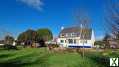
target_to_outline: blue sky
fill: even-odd
[[[1,32],[0,34],[0,38],[2,38],[5,32],[9,32],[15,37],[17,37],[19,34],[27,29],[32,28],[30,29],[35,29],[35,30],[39,28],[48,28],[52,31],[54,36],[57,36],[60,31],[62,26],[65,27],[69,27],[75,24],[76,22],[74,18],[74,13],[77,8],[85,9],[91,19],[92,27],[94,29],[97,40],[105,34],[104,25],[104,0],[0,0],[0,28]]]

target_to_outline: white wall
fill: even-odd
[[[64,47],[68,47],[69,45],[76,46],[89,46],[93,47],[94,43],[95,42],[91,40],[87,40],[87,43],[82,44],[84,43],[80,41],[82,40],[78,39],[78,42],[75,44],[70,44],[68,43],[68,39],[64,38],[58,38],[57,43],[63,46]],[[59,41],[64,40],[64,42],[62,43]],[[75,39],[74,37],[73,39]],[[65,41],[66,39],[66,43]],[[77,38],[76,37],[76,39],[77,39]]]

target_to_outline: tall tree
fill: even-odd
[[[36,41],[37,36],[37,32],[35,30],[29,29],[19,35],[17,40],[22,42],[29,41]]]
[[[118,39],[119,39],[119,0],[108,0],[106,6],[105,10],[106,8],[106,17],[105,18],[106,22],[106,26],[107,32],[108,30],[110,34],[111,32],[115,38]]]
[[[87,42],[87,37],[91,35],[92,34],[88,34],[92,31],[90,30],[91,24],[90,17],[88,15],[86,11],[79,9],[78,10],[77,9],[75,13],[77,14],[75,14],[76,22],[76,26],[80,27],[81,28],[80,35],[81,39],[83,43],[82,42],[83,46],[83,50],[82,55],[84,57],[85,50],[84,46],[86,46],[84,44],[86,40]]]
[[[42,40],[46,41],[51,40],[53,39],[53,35],[51,31],[49,29],[45,28],[43,29],[38,29],[37,31],[38,37],[37,35],[38,40],[44,39]]]

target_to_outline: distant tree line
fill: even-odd
[[[6,47],[10,45],[13,45],[14,41],[16,45],[23,45],[25,47],[30,46],[31,47],[35,45],[36,45],[37,42],[37,46],[44,47],[45,45],[46,47],[45,42],[53,39],[53,35],[51,31],[47,28],[42,28],[44,29],[32,30],[34,29],[29,29],[23,32],[18,35],[17,40],[15,40],[13,36],[9,35],[6,35],[4,38],[4,40],[0,40],[1,45],[2,44],[5,44],[5,48]]]
[[[29,46],[30,46],[34,43],[39,43],[41,47],[45,46],[45,41],[48,41],[53,39],[53,37],[52,33],[49,29],[45,28],[44,29],[40,29],[36,30],[29,29],[24,32],[20,33],[17,39],[19,43],[19,44],[24,43],[25,45],[26,47],[26,45]]]

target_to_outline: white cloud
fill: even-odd
[[[40,1],[42,0],[16,0],[17,2],[21,2],[25,4],[38,10],[42,10],[42,5],[44,4]]]

